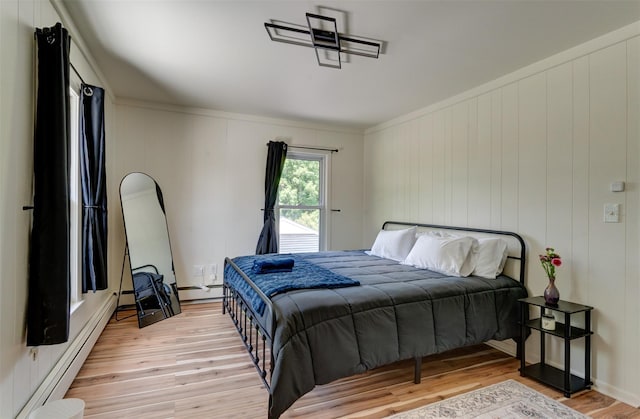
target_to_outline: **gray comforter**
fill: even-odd
[[[300,397],[318,385],[401,360],[424,356],[493,339],[502,340],[519,336],[517,299],[528,296],[526,290],[519,282],[504,276],[493,279],[474,277],[458,278],[402,265],[394,261],[366,255],[361,251],[306,253],[305,259],[345,276],[358,280],[362,286],[333,289],[296,290],[273,296],[272,301],[275,307],[277,323],[272,345],[274,363],[271,381],[271,402],[269,417],[277,418]]]

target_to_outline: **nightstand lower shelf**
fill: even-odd
[[[526,366],[524,372],[527,377],[531,378],[555,388],[563,392],[567,398],[571,394],[585,389],[589,389],[592,383],[584,378],[570,374],[570,389],[568,392],[565,390],[564,379],[565,374],[562,370],[546,364],[538,363],[532,365]]]
[[[520,375],[528,377],[562,391],[566,398],[570,398],[572,393],[585,389],[589,389],[592,384],[590,377],[591,343],[591,313],[593,307],[561,300],[554,306],[548,306],[542,296],[518,299],[521,304],[520,316],[521,336],[526,336],[532,330],[537,330],[540,334],[540,363],[526,366],[526,345],[521,345],[520,370]],[[546,363],[546,336],[561,338],[564,342],[564,369],[553,367]],[[577,339],[584,339],[585,344],[584,355],[584,378],[570,374],[571,362],[571,342]],[[572,325],[572,316],[579,313],[584,313],[584,328],[577,327]],[[542,317],[550,311],[555,314],[551,324],[545,324],[551,328],[543,328]],[[528,316],[531,306],[538,307],[540,317],[529,320]],[[561,317],[559,322],[554,318],[557,316]]]

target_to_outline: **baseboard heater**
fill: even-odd
[[[27,419],[30,413],[47,402],[63,398],[80,369],[84,363],[94,345],[116,308],[116,294],[112,293],[104,302],[94,315],[88,321],[49,373],[17,416],[16,419]]]

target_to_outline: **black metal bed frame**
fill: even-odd
[[[524,240],[519,234],[508,231],[495,230],[467,227],[447,226],[424,224],[419,224],[407,222],[385,221],[381,229],[385,229],[388,224],[412,227],[412,226],[423,227],[434,229],[440,229],[458,231],[463,231],[509,236],[514,238],[518,241],[520,248],[520,256],[508,256],[508,258],[518,260],[520,261],[519,266],[519,282],[523,285],[525,285],[525,274],[526,268],[525,264],[526,258],[526,248]]]
[[[271,325],[262,325],[258,319],[263,316],[258,316],[254,311],[252,305],[246,301],[242,295],[223,279],[223,314],[228,312],[265,386],[269,391],[269,410],[272,402],[270,387],[270,383],[274,361],[272,349],[272,344],[278,317],[278,308],[236,264],[228,257],[225,260],[225,266],[230,265],[259,296],[266,306],[265,313],[271,313]],[[423,227],[429,229],[436,229],[460,231],[510,236],[516,239],[520,247],[520,255],[507,257],[519,261],[519,282],[525,285],[525,275],[526,249],[524,239],[518,234],[513,232],[467,227],[448,226],[392,221],[385,221],[382,226],[383,230],[389,225]],[[419,384],[421,380],[422,357],[416,357],[414,365],[414,383]],[[517,359],[521,356],[524,338],[516,339],[517,349]],[[267,366],[266,358],[268,354],[269,361]]]
[[[246,301],[242,295],[223,279],[223,314],[228,312],[238,332],[242,338],[244,344],[265,386],[269,389],[273,363],[272,342],[275,330],[277,317],[275,307],[270,300],[254,283],[228,256],[224,262],[226,271],[226,265],[230,265],[251,287],[259,296],[265,305],[265,313],[271,313],[272,320],[268,331],[257,319],[261,317],[255,313],[251,304]],[[269,355],[269,365],[266,364],[267,350]]]

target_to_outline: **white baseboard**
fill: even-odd
[[[517,345],[513,340],[499,341],[491,340],[484,343],[488,344],[487,345],[515,357],[517,350]]]
[[[117,297],[113,294],[106,298],[104,303],[82,329],[44,380],[15,419],[26,419],[32,411],[50,401],[62,399],[70,386],[111,316],[115,310]]]
[[[597,379],[593,379],[594,383],[592,387],[599,392],[614,398],[622,402],[630,405],[637,408],[640,408],[640,395],[636,395],[629,392],[610,385],[609,384]]]
[[[640,396],[629,392],[592,377],[593,383],[592,388],[603,394],[635,407],[640,408]],[[496,341],[492,340],[484,343],[496,349],[515,357],[516,355],[516,343],[510,340],[504,341]],[[538,362],[540,358],[540,353],[533,351],[527,351],[527,363],[534,363]],[[562,370],[565,366],[560,363],[547,360],[548,364]],[[571,370],[571,373],[578,376],[584,376],[583,372]]]

